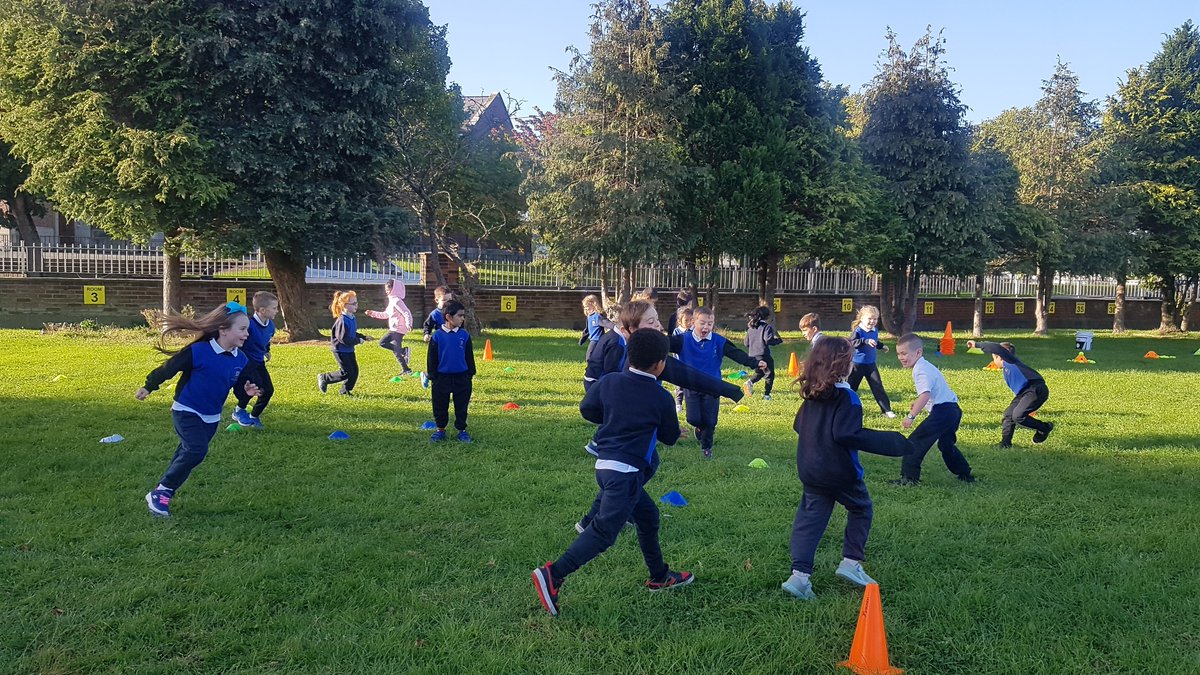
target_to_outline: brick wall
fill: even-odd
[[[32,278],[0,278],[0,326],[36,328],[47,322],[76,322],[86,319],[122,326],[142,324],[141,310],[161,306],[161,282],[153,279],[73,279],[40,277]],[[483,324],[495,327],[532,327],[583,328],[581,301],[586,291],[542,289],[483,289],[477,298],[476,311]],[[835,331],[848,329],[853,313],[842,311],[844,299],[849,298],[854,306],[879,303],[876,296],[821,296],[781,295],[777,323],[783,330],[794,330],[802,314],[811,311],[821,314],[823,327]],[[327,307],[335,290],[355,290],[360,296],[362,309],[382,309],[387,303],[381,283],[335,284],[310,283],[308,309],[320,327],[330,323]],[[259,290],[274,290],[270,282],[195,280],[182,281],[182,301],[202,312],[226,302],[228,288],[244,289],[249,297]],[[1051,328],[1111,328],[1111,317],[1107,312],[1108,300],[1055,300],[1055,312],[1049,316]],[[916,329],[923,331],[941,331],[949,320],[959,330],[970,329],[973,313],[972,299],[934,299],[921,301]],[[985,327],[1033,330],[1033,299],[992,299],[994,313],[985,315]],[[757,304],[755,295],[748,293],[722,293],[718,307],[718,324],[737,329],[745,325],[744,315]],[[1158,301],[1128,301],[1126,326],[1135,329],[1153,329],[1159,325]],[[418,325],[433,307],[432,290],[410,285],[407,302]],[[83,287],[104,286],[105,305],[85,305]],[[672,294],[660,299],[662,317],[675,306]],[[515,300],[508,303],[515,311],[501,311],[502,297]],[[931,315],[923,314],[925,302],[933,303]],[[1083,302],[1084,313],[1076,314],[1076,303]],[[363,327],[379,325],[368,318]],[[1018,303],[1023,303],[1023,313],[1016,313]]]

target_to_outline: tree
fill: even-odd
[[[661,23],[647,0],[603,0],[596,5],[590,31],[590,51],[586,56],[576,49],[568,72],[558,72],[557,117],[551,132],[538,145],[522,189],[528,200],[531,227],[548,243],[553,256],[562,263],[605,260],[623,266],[617,299],[627,301],[632,293],[632,265],[658,258],[672,249],[673,223],[667,207],[680,170],[678,138],[679,119],[686,114],[686,101],[663,76],[662,65],[666,57]]]
[[[679,250],[692,262],[726,253],[753,258],[759,267],[759,301],[770,307],[778,264],[785,254],[815,255],[823,242],[854,240],[855,208],[865,188],[844,130],[843,90],[822,86],[820,67],[803,46],[803,12],[786,1],[771,6],[760,0],[676,0],[668,5],[664,37],[670,47],[666,71],[679,91],[692,91],[691,104],[680,128],[684,167],[672,204]]]
[[[190,21],[191,3],[172,1],[146,3],[123,0],[87,4],[48,0],[13,0],[0,18],[0,133],[30,167],[25,189],[38,192],[55,202],[64,215],[99,227],[117,236],[143,242],[159,231],[167,234],[164,264],[164,310],[178,309],[178,249],[196,230],[221,217],[215,207],[230,194],[231,184],[216,174],[209,161],[212,143],[204,138],[189,118],[201,92],[187,76],[185,43],[176,29]]]
[[[464,234],[494,241],[502,241],[515,235],[525,205],[519,191],[522,178],[516,155],[519,146],[511,136],[498,130],[485,134],[472,134],[465,128],[466,118],[462,98],[456,86],[450,86],[443,95],[431,100],[432,106],[421,111],[421,117],[399,125],[395,140],[396,156],[387,169],[389,199],[414,214],[434,253],[447,256],[459,271],[460,293],[468,314],[468,328],[474,332],[479,330],[480,324],[475,315],[475,296],[479,283],[477,262],[466,257],[451,235]],[[445,286],[446,282],[439,264],[434,266],[438,284]]]
[[[279,295],[292,339],[308,339],[320,336],[306,309],[305,270],[311,254],[371,253],[373,241],[403,236],[410,219],[399,209],[386,204],[383,174],[396,149],[388,140],[397,132],[396,125],[444,91],[444,65],[447,61],[444,30],[434,27],[420,0],[326,0],[308,3],[268,0],[251,3],[226,3],[207,0],[185,29],[192,81],[203,83],[205,100],[191,111],[191,118],[206,138],[216,140],[211,155],[223,178],[237,186],[222,203],[229,225],[218,232],[220,244],[237,249],[261,248]]]
[[[907,54],[899,45],[893,32],[887,32],[888,49],[879,73],[862,96],[863,127],[859,139],[865,161],[880,175],[898,222],[902,223],[908,236],[872,257],[870,264],[881,272],[881,311],[884,327],[892,333],[910,332],[915,322],[920,274],[937,270],[943,261],[953,259],[975,235],[968,221],[971,179],[967,128],[963,120],[964,108],[943,62],[944,40],[928,31]]]
[[[24,185],[29,176],[29,167],[25,162],[11,154],[12,147],[0,139],[0,226],[6,226],[17,230],[19,240],[27,244],[40,244],[40,237],[33,219],[33,215],[39,215],[40,208],[37,199],[24,190]]]
[[[1021,175],[1017,192],[1021,202],[1037,210],[1042,216],[1036,228],[1019,243],[1025,258],[1035,266],[1038,283],[1035,305],[1036,335],[1046,335],[1049,306],[1056,272],[1071,266],[1071,241],[1079,241],[1088,222],[1098,218],[1097,199],[1098,193],[1095,133],[1098,128],[1098,110],[1094,103],[1085,99],[1078,87],[1078,79],[1066,64],[1059,62],[1053,75],[1043,83],[1043,97],[1032,107],[1007,111],[994,120],[981,124],[981,135],[991,146],[1007,155]]]
[[[1145,268],[1162,293],[1159,331],[1174,331],[1180,327],[1184,290],[1200,269],[1200,32],[1189,20],[1168,36],[1159,52],[1147,65],[1130,70],[1110,103],[1102,128],[1110,141],[1119,182],[1134,188],[1138,196],[1135,237],[1143,244]]]

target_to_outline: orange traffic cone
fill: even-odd
[[[1089,362],[1086,356],[1083,352],[1079,352],[1077,356],[1073,360],[1077,363],[1087,363]]]
[[[955,348],[955,344],[952,332],[951,322],[948,320],[944,334],[940,342],[939,352],[944,356],[953,355]]]
[[[838,664],[853,671],[859,675],[900,675],[905,671],[890,667],[879,589],[878,584],[871,583],[866,588],[860,610],[856,631],[848,660]]]
[[[1154,351],[1152,350],[1147,352],[1144,356],[1144,358],[1149,359],[1158,359],[1161,357]]]
[[[799,377],[799,369],[798,360],[795,352],[792,352],[789,361],[787,373],[789,377]]]
[[[484,357],[483,357],[485,361],[493,361],[494,359],[492,345],[490,339],[485,341]]]
[[[982,369],[992,371],[998,371],[1003,369],[993,361],[988,364]]]

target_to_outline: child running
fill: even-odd
[[[801,317],[799,324],[799,328],[805,338],[810,341],[811,345],[815,346],[820,339],[824,337],[820,327],[820,318],[818,314],[814,313],[808,313]]]
[[[366,310],[365,313],[371,318],[387,321],[389,330],[379,342],[379,346],[392,351],[401,368],[400,376],[409,376],[412,372],[410,366],[410,349],[403,346],[403,338],[412,329],[412,315],[405,303],[406,289],[404,283],[396,279],[389,279],[385,284],[385,291],[388,297],[388,303],[384,311]]]
[[[879,311],[875,306],[865,305],[860,308],[855,319],[851,325],[851,342],[855,349],[854,356],[854,369],[848,380],[849,386],[857,393],[863,378],[867,380],[870,390],[883,415],[888,418],[895,418],[888,396],[883,386],[877,364],[877,351],[888,352],[888,347],[879,341],[878,325]]]
[[[1011,448],[1015,427],[1020,425],[1034,430],[1033,443],[1039,444],[1045,441],[1054,428],[1054,424],[1039,420],[1029,415],[1041,408],[1048,399],[1049,391],[1045,381],[1039,373],[1025,364],[1015,356],[1015,347],[1010,343],[999,343],[983,341],[968,341],[968,348],[977,347],[987,354],[991,355],[995,364],[1002,369],[1004,380],[1014,394],[1014,398],[1004,413],[1002,424],[1001,448]]]
[[[753,385],[764,378],[763,401],[770,401],[774,378],[774,363],[770,348],[771,346],[780,344],[784,341],[773,325],[768,322],[770,311],[766,306],[760,306],[748,313],[748,325],[744,342],[751,359],[767,363],[766,370],[757,370],[745,384],[745,392],[748,397],[753,394]]]
[[[911,486],[920,484],[921,466],[924,456],[936,441],[947,468],[961,481],[972,484],[976,480],[966,459],[956,445],[957,433],[963,415],[956,395],[949,387],[943,375],[933,364],[923,358],[923,342],[917,334],[910,333],[901,337],[896,346],[897,357],[903,367],[911,370],[918,398],[911,405],[909,414],[902,420],[903,429],[909,429],[922,409],[930,413],[908,437],[914,448],[913,453],[905,456],[902,462],[900,479],[888,482],[893,485]]]
[[[233,387],[233,392],[237,403],[232,414],[232,419],[243,427],[255,427],[262,428],[261,417],[274,392],[273,383],[265,364],[271,360],[270,343],[277,330],[272,320],[278,315],[278,298],[268,291],[259,291],[253,296],[252,303],[255,312],[248,322],[248,336],[242,347],[242,352],[247,356],[247,363]],[[251,398],[246,392],[244,386],[247,381],[256,382],[260,390],[253,408],[247,412]]]
[[[175,432],[179,438],[179,443],[169,466],[157,485],[145,498],[151,515],[164,518],[170,517],[170,503],[175,493],[204,459],[222,416],[222,409],[228,395],[247,363],[247,357],[239,349],[247,339],[249,332],[246,307],[231,301],[196,320],[180,316],[164,316],[158,321],[161,332],[158,350],[170,354],[161,341],[169,335],[192,335],[195,339],[147,376],[145,383],[134,395],[141,402],[175,375],[180,374],[171,408]],[[262,394],[255,381],[247,381],[243,386],[244,393],[251,397]]]
[[[667,331],[670,336],[682,335],[692,328],[693,318],[693,308],[685,305],[678,308],[672,318],[673,328]],[[677,414],[683,412],[684,392],[682,388],[676,386],[674,389],[674,398],[676,402],[676,408]],[[678,354],[671,353],[672,358],[678,359]],[[685,428],[683,436],[686,438],[687,434]]]
[[[317,386],[321,392],[325,393],[329,384],[342,383],[340,394],[351,397],[359,375],[355,346],[373,338],[358,332],[355,316],[358,308],[358,301],[355,291],[346,292],[335,292],[329,311],[335,319],[332,329],[330,344],[335,360],[339,367],[339,371],[317,374]]]
[[[607,319],[602,310],[599,297],[593,294],[589,294],[582,300],[583,312],[586,318],[586,324],[579,341],[579,345],[588,344],[585,356],[585,361],[589,358],[596,345],[605,332],[613,327],[613,323]]]
[[[891,456],[903,456],[913,451],[912,445],[900,433],[864,429],[861,401],[845,381],[853,366],[851,344],[843,338],[828,338],[814,346],[799,379],[804,400],[795,417],[794,429],[798,435],[797,468],[803,487],[802,499],[796,514],[790,545],[792,561],[791,577],[781,585],[785,592],[806,601],[815,597],[810,579],[817,547],[827,527],[835,502],[848,510],[843,545],[843,558],[836,571],[837,576],[861,587],[876,582],[864,572],[865,547],[873,517],[873,504],[863,479],[864,471],[858,457],[859,451]]]
[[[583,418],[600,425],[596,438],[598,457],[595,463],[595,476],[601,492],[600,507],[591,522],[560,557],[532,571],[532,580],[541,604],[550,615],[557,616],[559,591],[568,576],[612,546],[625,523],[631,519],[636,525],[639,545],[650,575],[645,587],[654,593],[689,584],[695,579],[689,571],[672,571],[664,561],[659,541],[660,517],[655,501],[646,493],[645,486],[660,462],[656,444],[673,445],[679,437],[680,430],[670,395],[657,383],[667,360],[668,339],[657,329],[642,329],[634,332],[628,339],[629,370],[609,375],[589,389],[580,407]]]
[[[444,323],[431,337],[427,357],[427,375],[432,387],[432,406],[436,430],[430,438],[431,442],[445,441],[449,406],[452,398],[454,403],[455,427],[458,431],[457,440],[470,444],[473,440],[467,429],[468,408],[472,393],[472,379],[476,372],[476,368],[470,335],[463,327],[466,315],[464,305],[456,300],[449,300],[444,307]]]
[[[734,346],[722,336],[713,332],[715,318],[711,308],[699,307],[693,310],[693,328],[688,332],[671,338],[671,351],[680,355],[680,362],[719,380],[721,376],[721,365],[725,357],[749,368],[766,369],[766,361],[752,359],[746,353]],[[704,459],[711,459],[713,454],[714,437],[719,415],[719,400],[716,396],[687,388],[685,395],[687,423],[695,428],[695,433]]]

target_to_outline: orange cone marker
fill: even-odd
[[[799,377],[799,367],[797,357],[795,352],[792,352],[790,358],[787,372],[789,377]]]
[[[485,341],[484,357],[483,357],[485,361],[493,361],[494,359],[492,346],[490,338]]]
[[[871,583],[866,587],[860,610],[856,631],[848,660],[838,664],[860,675],[900,675],[905,671],[890,667],[881,601],[878,584]]]
[[[939,351],[944,356],[954,355],[955,344],[952,332],[951,322],[948,321],[943,337],[941,338]]]
[[[1144,356],[1145,359],[1158,359],[1161,357],[1154,351],[1152,350],[1147,352]]]
[[[982,369],[992,371],[999,371],[1003,369],[999,366],[994,363],[996,362],[990,362]]]

